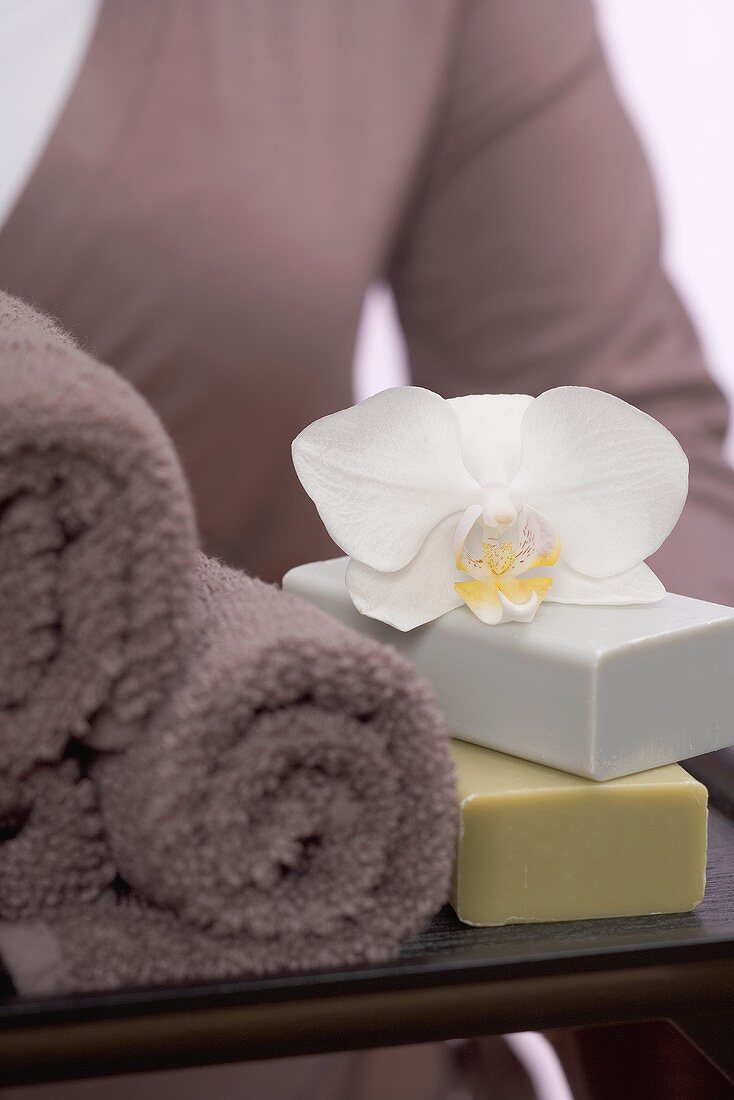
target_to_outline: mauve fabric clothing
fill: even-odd
[[[0,236],[0,284],[56,316],[96,357],[117,367],[154,404],[175,439],[193,488],[206,550],[271,580],[296,563],[334,552],[291,468],[289,442],[306,423],[351,402],[350,365],[362,297],[370,281],[387,277],[395,292],[415,382],[449,396],[474,392],[538,392],[561,383],[583,383],[616,393],[656,416],[675,432],[691,459],[691,496],[681,523],[652,563],[671,590],[734,603],[734,577],[727,563],[734,536],[734,476],[720,457],[728,410],[706,370],[693,330],[659,263],[659,230],[654,193],[642,153],[610,83],[588,0],[308,0],[106,0],[78,84],[37,169]]]

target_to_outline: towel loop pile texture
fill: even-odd
[[[0,297],[0,671],[0,766],[4,772],[21,776],[36,763],[57,761],[71,734],[84,738],[98,727],[102,740],[110,728],[118,738],[145,718],[159,702],[178,667],[188,631],[196,537],[190,497],[170,440],[148,404],[116,373],[89,358],[51,322],[5,294]]]
[[[445,729],[426,686],[399,654],[339,624],[308,604],[197,554],[189,495],[170,443],[153,413],[124,381],[87,357],[48,321],[0,294],[0,954],[19,992],[29,995],[208,979],[382,961],[394,955],[445,901],[455,852],[456,794]]]
[[[237,933],[249,944],[248,969],[263,970],[297,966],[304,958],[324,964],[389,956],[444,902],[454,855],[455,793],[444,728],[426,687],[397,653],[347,629],[304,602],[202,557],[198,564],[199,631],[183,681],[149,731],[123,753],[102,758],[93,771],[116,865],[138,895],[179,917],[189,927],[221,936]]]
[[[120,751],[97,753],[88,772],[98,798],[111,859],[119,875],[117,892],[103,891],[93,904],[42,913],[34,919],[0,924],[0,951],[18,989],[27,992],[101,989],[382,961],[395,955],[445,901],[455,851],[456,797],[445,732],[427,688],[398,653],[351,631],[302,601],[201,557],[197,569],[197,638],[175,688],[145,729]]]

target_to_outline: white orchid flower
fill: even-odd
[[[664,586],[644,562],[663,542],[677,521],[687,496],[688,460],[673,435],[651,417],[610,394],[582,387],[559,387],[534,398],[522,395],[479,395],[446,400],[423,388],[405,387],[383,391],[357,405],[314,422],[293,441],[293,464],[331,536],[350,558],[346,584],[357,610],[406,632],[465,603],[483,622],[532,621],[542,600],[579,604],[654,603],[664,597]]]

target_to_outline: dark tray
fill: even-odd
[[[670,1016],[687,1016],[734,1008],[734,754],[713,754],[690,763],[689,769],[708,785],[711,797],[708,881],[705,899],[695,913],[484,929],[463,927],[447,907],[391,964],[325,972],[30,1000],[15,997],[7,982],[0,1003],[0,1064],[3,1083],[34,1081],[435,1039],[466,1035]]]

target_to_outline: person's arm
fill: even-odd
[[[466,4],[443,106],[423,178],[392,263],[390,275],[406,337],[414,382],[449,396],[485,392],[536,393],[561,384],[590,385],[616,394],[655,416],[675,433],[691,460],[690,496],[681,522],[651,564],[671,591],[734,604],[734,474],[720,455],[727,424],[727,404],[706,370],[692,326],[660,266],[660,234],[654,191],[642,151],[612,87],[587,0],[471,0]]]

